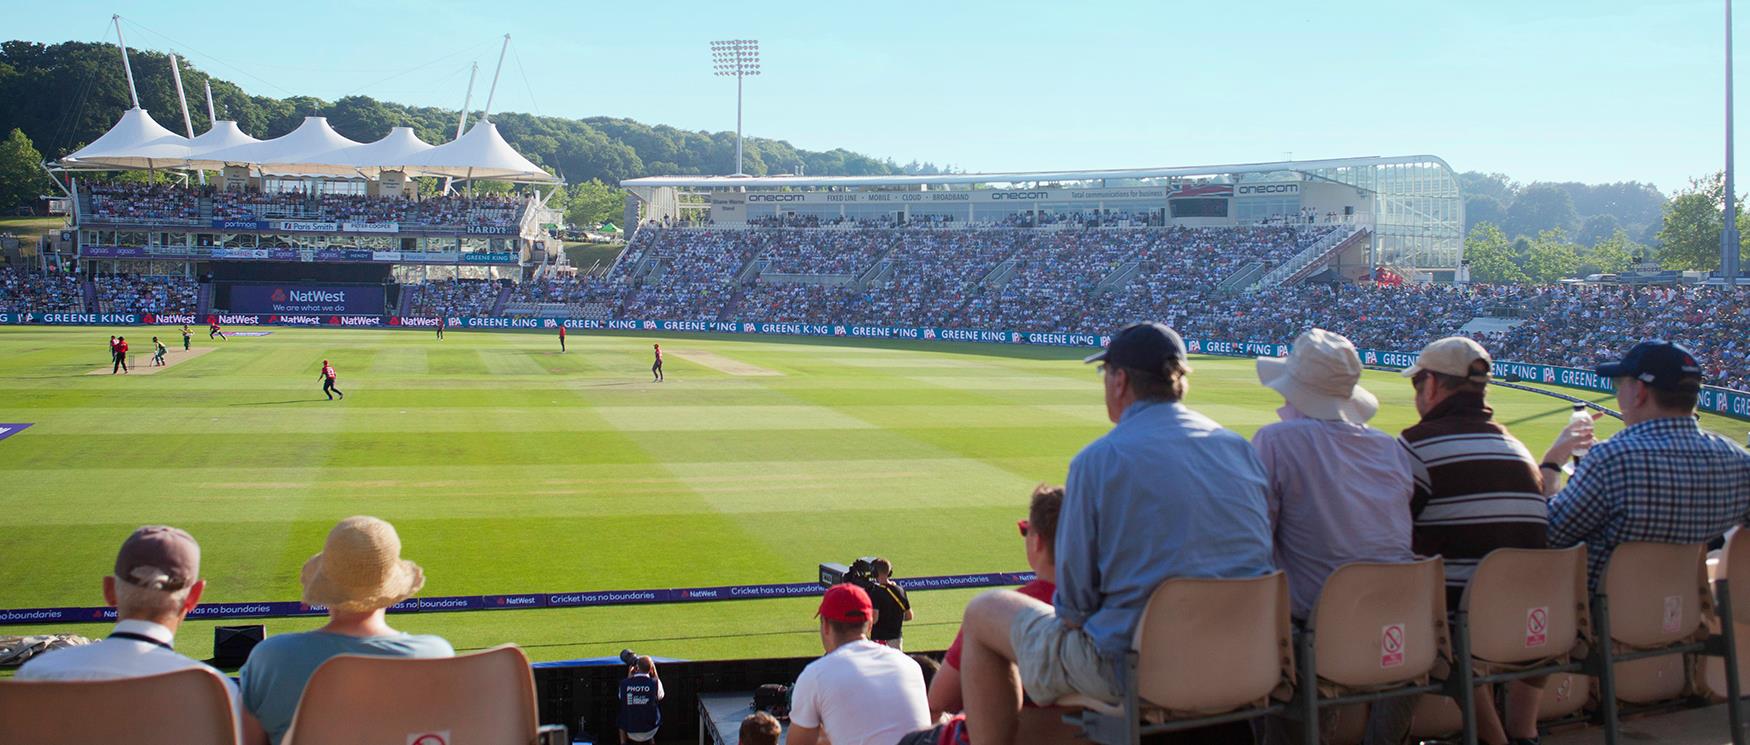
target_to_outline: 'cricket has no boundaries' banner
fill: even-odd
[[[530,594],[423,597],[409,599],[387,609],[391,613],[443,612],[613,606],[620,605],[681,603],[780,598],[819,595],[824,587],[816,582],[643,590],[615,590]],[[218,620],[326,615],[326,608],[294,601],[266,601],[231,603],[203,603],[188,614],[191,619]],[[52,607],[0,610],[0,625],[113,622],[117,619],[114,607]],[[1023,584],[1034,579],[1032,572],[933,576],[895,580],[908,591],[991,587]]]
[[[0,313],[0,324],[93,325],[173,325],[217,322],[223,326],[279,325],[284,326],[376,327],[434,329],[440,326],[461,329],[554,330],[561,327],[571,330],[690,332],[942,341],[1099,348],[1111,341],[1109,335],[1065,332],[1024,332],[926,327],[895,327],[862,325],[723,321],[699,321],[452,316],[448,318],[309,314],[295,315],[247,314],[137,314],[45,313]],[[1601,392],[1613,391],[1611,382],[1590,370],[1540,364],[1496,361],[1494,374],[1533,382]],[[1207,339],[1189,339],[1185,341],[1192,354],[1243,357],[1280,356],[1288,353],[1289,344]],[[1699,404],[1704,412],[1750,420],[1750,393],[1705,385]],[[1413,364],[1418,353],[1361,349],[1362,363],[1372,367],[1406,368]]]

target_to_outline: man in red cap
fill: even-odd
[[[874,643],[867,637],[876,615],[867,592],[851,584],[838,584],[828,588],[819,607],[820,633],[825,654],[804,669],[792,691],[791,726],[788,736],[789,745],[817,745],[823,736],[834,745],[893,745],[904,735],[930,727],[926,693],[921,667],[899,650]]]

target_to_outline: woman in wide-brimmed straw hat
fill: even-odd
[[[386,609],[415,595],[424,585],[423,571],[416,563],[400,558],[401,542],[392,525],[374,517],[358,516],[344,519],[330,531],[322,551],[309,559],[302,568],[303,604],[326,609],[330,622],[315,631],[272,636],[255,647],[239,675],[244,708],[253,716],[245,744],[277,743],[289,727],[306,682],[320,664],[338,654],[359,654],[402,657],[452,657],[452,646],[441,637],[400,633],[386,624]]]

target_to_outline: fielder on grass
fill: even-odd
[[[323,391],[329,400],[334,400],[336,393],[343,400],[345,394],[335,387],[337,374],[330,361],[325,359],[323,362],[320,377],[323,383]]]

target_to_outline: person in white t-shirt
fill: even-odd
[[[827,589],[816,615],[821,619],[820,632],[825,654],[804,668],[792,691],[791,726],[788,735],[788,745],[816,745],[824,739],[835,745],[895,745],[904,735],[930,727],[926,689],[920,666],[899,650],[875,643],[867,638],[875,616],[870,598],[862,588],[843,583]]]

